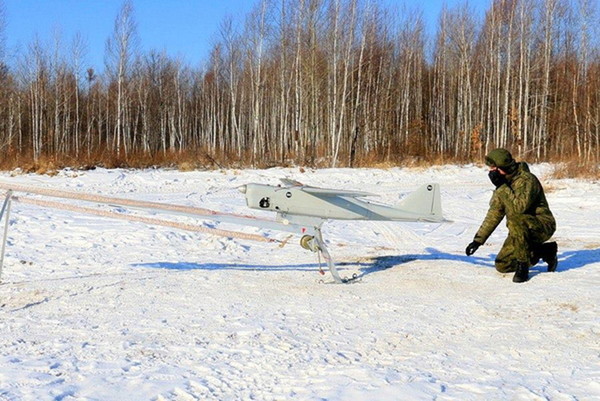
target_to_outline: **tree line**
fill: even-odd
[[[105,50],[106,67],[101,73],[85,65],[86,45],[79,34],[66,47],[58,36],[49,40],[36,39],[8,65],[2,48],[0,71],[0,155],[4,164],[10,166],[51,160],[64,165],[104,164],[108,166],[170,163],[185,159],[222,166],[242,165],[263,167],[272,165],[353,166],[403,162],[416,159],[432,161],[479,161],[491,147],[507,147],[528,160],[576,160],[581,163],[600,162],[600,21],[594,0],[493,0],[483,14],[467,4],[443,9],[434,32],[427,28],[420,9],[392,10],[373,0],[261,0],[241,24],[227,18],[220,26],[219,37],[202,66],[196,67],[157,51],[140,52],[133,3],[125,1],[117,16]]]

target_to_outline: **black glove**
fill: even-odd
[[[482,244],[476,241],[473,241],[467,246],[465,252],[467,256],[470,256],[476,252],[476,251]]]
[[[497,170],[491,170],[488,175],[490,180],[496,188],[500,188],[499,187],[507,182],[505,175],[503,175]]]

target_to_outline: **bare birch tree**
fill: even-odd
[[[127,119],[127,103],[129,100],[129,95],[128,80],[134,53],[137,49],[138,42],[136,28],[136,24],[133,14],[134,12],[132,0],[126,0],[123,4],[115,20],[113,33],[107,42],[106,49],[106,67],[116,87],[115,119],[111,143],[118,156],[123,151],[127,156],[129,137],[130,123]]]

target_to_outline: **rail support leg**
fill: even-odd
[[[340,283],[346,282],[340,276],[338,272],[334,262],[326,246],[322,236],[321,229],[319,228],[315,228],[315,239],[317,243],[319,250],[325,259],[329,268],[331,274],[335,282]]]
[[[11,204],[12,190],[9,190],[6,195],[6,197],[1,210],[0,211],[0,222],[4,216],[5,220],[5,224],[4,229],[1,249],[0,254],[0,284],[1,282],[2,274],[7,238],[9,222]]]

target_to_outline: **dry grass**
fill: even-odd
[[[109,168],[148,168],[165,167],[176,168],[182,171],[190,171],[198,169],[224,168],[216,159],[203,152],[158,153],[153,155],[145,154],[114,154],[106,152],[98,152],[90,155],[84,155],[79,158],[74,158],[70,156],[43,156],[35,160],[29,155],[7,155],[2,158],[0,165],[0,170],[17,170],[23,173],[29,173],[53,175],[62,169],[69,168],[76,170],[90,170],[98,167]]]
[[[599,164],[595,162],[583,163],[578,160],[570,160],[556,163],[551,178],[558,179],[573,178],[600,179],[600,169]]]
[[[174,168],[184,171],[215,169],[228,169],[290,167],[306,166],[306,168],[327,168],[331,166],[331,159],[327,157],[310,157],[306,155],[290,155],[284,160],[267,159],[263,160],[252,159],[250,153],[241,155],[221,153],[210,154],[202,149],[197,151],[157,153],[152,155],[139,153],[123,155],[110,152],[98,152],[78,158],[67,156],[41,157],[36,161],[29,155],[4,155],[0,160],[0,170],[51,175],[65,168],[76,170],[89,170],[97,167],[110,168],[156,168],[161,167]],[[353,167],[389,169],[394,167],[425,168],[442,165],[472,163],[472,160],[459,159],[449,155],[440,155],[425,157],[403,154],[399,152],[388,157],[373,153],[356,157],[353,161]],[[600,179],[600,167],[598,163],[592,162],[584,163],[577,159],[556,161],[554,171],[546,178],[551,180],[555,179],[574,178]],[[335,166],[341,167],[350,167],[349,156],[341,154]],[[316,152],[325,152],[325,149],[319,148]]]

